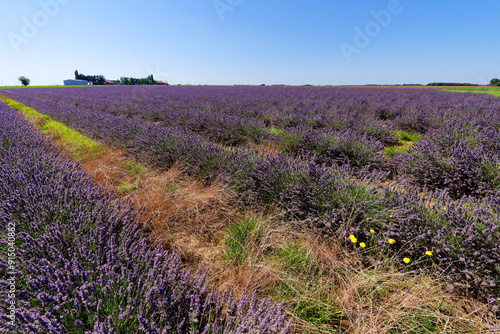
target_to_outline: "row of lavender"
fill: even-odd
[[[80,168],[55,151],[48,141],[11,109],[0,102],[0,236],[0,316],[4,332],[17,333],[227,333],[286,333],[291,328],[281,307],[268,300],[261,301],[243,296],[236,301],[230,292],[208,291],[205,274],[201,271],[195,274],[183,269],[178,255],[150,245],[146,228],[139,227],[138,217],[131,212],[129,203],[121,203],[117,199],[102,195],[99,188],[89,180]]]
[[[500,290],[500,234],[498,230],[499,214],[499,197],[486,196],[480,201],[472,197],[466,197],[454,202],[446,192],[439,191],[423,199],[417,189],[407,185],[389,186],[380,186],[386,179],[388,173],[365,170],[354,170],[347,165],[326,167],[315,163],[292,158],[286,154],[262,155],[250,150],[238,149],[229,150],[177,127],[168,128],[106,113],[96,113],[87,109],[38,99],[23,94],[10,94],[15,98],[88,135],[116,146],[121,146],[139,158],[166,169],[178,161],[190,173],[207,181],[223,175],[244,198],[276,205],[288,212],[290,216],[308,221],[311,227],[326,236],[335,236],[341,230],[356,234],[359,240],[368,243],[371,239],[370,228],[376,231],[375,239],[383,246],[389,238],[397,241],[387,247],[390,252],[401,252],[415,260],[427,251],[432,251],[437,274],[446,275],[451,282],[464,282],[463,288],[491,296],[497,297]]]
[[[178,126],[223,145],[259,144],[270,141],[282,151],[292,154],[308,152],[311,158],[313,153],[326,163],[349,160],[351,165],[358,164],[380,164],[381,160],[374,154],[382,149],[380,138],[383,142],[394,143],[398,139],[373,115],[367,115],[367,119],[360,118],[349,111],[358,109],[357,105],[353,106],[346,112],[339,113],[339,100],[332,106],[331,95],[317,94],[313,97],[304,95],[304,91],[288,92],[281,90],[269,94],[270,90],[259,91],[257,87],[250,94],[247,88],[206,88],[201,90],[197,87],[191,87],[188,92],[182,87],[173,87],[168,90],[153,88],[147,88],[141,87],[110,88],[106,90],[91,90],[92,94],[86,94],[90,90],[41,90],[33,96],[71,105],[80,106],[96,112],[106,112],[154,122],[166,127]],[[351,98],[342,100],[340,104],[348,105],[352,103]],[[355,150],[352,143],[362,144],[362,150]],[[313,141],[322,143],[313,147],[309,146]],[[313,135],[311,139],[311,130],[315,130]],[[368,126],[374,122],[377,126]],[[326,130],[325,136],[320,135]],[[323,147],[329,147],[328,152]],[[346,134],[345,128],[349,129]],[[364,134],[371,131],[369,135]]]
[[[281,151],[295,157],[301,156],[307,160],[326,165],[345,164],[357,169],[367,167],[391,171],[394,177],[404,177],[415,184],[432,189],[448,189],[451,196],[456,199],[466,195],[481,197],[500,194],[500,181],[498,177],[500,162],[500,100],[486,94],[456,94],[427,89],[282,87],[139,87],[74,88],[17,90],[16,93],[56,102],[61,105],[78,106],[95,113],[107,113],[152,122],[167,128],[181,128],[189,134],[196,134],[213,142],[225,145],[237,145],[271,143]],[[381,154],[384,147],[397,145],[398,141],[395,130],[425,135],[408,154],[397,154],[390,160]]]

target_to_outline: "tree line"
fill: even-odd
[[[154,85],[158,83],[154,80],[154,79],[152,74],[144,78],[120,77],[120,83],[124,85]]]
[[[429,86],[480,86],[477,84],[467,83],[463,83],[445,82],[433,82],[435,83],[430,83],[426,85]]]
[[[155,85],[159,83],[154,80],[154,78],[152,74],[144,78],[122,77],[116,82],[125,85]],[[86,75],[82,74],[75,70],[75,79],[80,80],[85,80],[95,85],[104,85],[106,82],[106,78],[102,75]]]
[[[479,86],[478,84],[464,83],[444,82],[433,82],[435,83],[430,83],[426,85],[428,86]],[[488,85],[491,86],[500,86],[500,79],[496,78],[492,79]]]

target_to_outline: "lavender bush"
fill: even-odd
[[[380,168],[383,161],[382,157],[379,153],[383,148],[382,143],[376,139],[370,137],[366,134],[360,134],[351,130],[337,131],[333,131],[329,130],[320,132],[312,130],[305,135],[302,141],[301,150],[307,152],[311,152],[313,155],[310,160],[313,160],[320,164],[325,164],[330,166],[347,164],[353,168],[361,168],[365,167],[376,168]]]
[[[365,172],[365,177],[361,179],[352,177],[353,172],[348,166],[338,167],[323,167],[312,162],[307,164],[281,156],[277,156],[261,163],[247,176],[244,186],[261,201],[265,203],[272,203],[290,212],[294,218],[309,220],[313,222],[312,226],[321,230],[323,234],[330,235],[339,230],[348,220],[350,224],[356,225],[365,219],[387,209],[383,189],[375,185],[377,181],[385,180],[386,174],[382,172]]]
[[[414,149],[410,150],[409,154],[398,158],[402,160],[401,167],[407,174],[412,176],[417,184],[433,189],[447,189],[453,199],[457,199],[466,196],[484,197],[488,195],[498,196],[500,189],[500,158],[498,154],[482,145],[471,148],[467,146],[462,142],[456,142],[445,151],[432,142],[424,139],[418,143]]]

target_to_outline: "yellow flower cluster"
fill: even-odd
[[[350,235],[349,237],[350,241],[354,244],[356,244],[358,240],[357,239],[354,235]],[[405,264],[409,264],[411,261],[411,259],[407,257],[405,257],[404,256],[403,261]],[[396,242],[394,239],[390,238],[388,239],[388,243],[392,245],[393,244]],[[432,251],[428,251],[425,251],[425,255],[430,256],[434,255],[433,254]],[[363,242],[360,242],[359,245],[361,248],[365,248],[366,246],[367,245]],[[369,230],[371,234],[375,234],[375,233],[374,229],[371,229]],[[388,217],[392,218],[392,214]]]

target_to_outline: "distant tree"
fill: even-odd
[[[24,86],[28,86],[30,83],[30,79],[23,76],[19,76],[21,77],[18,77],[18,79],[21,83]]]
[[[75,80],[78,80],[79,78],[79,74],[77,70],[76,69],[74,73],[75,75]]]
[[[490,85],[495,86],[496,86],[500,85],[500,79],[496,78],[492,79],[491,78]]]

